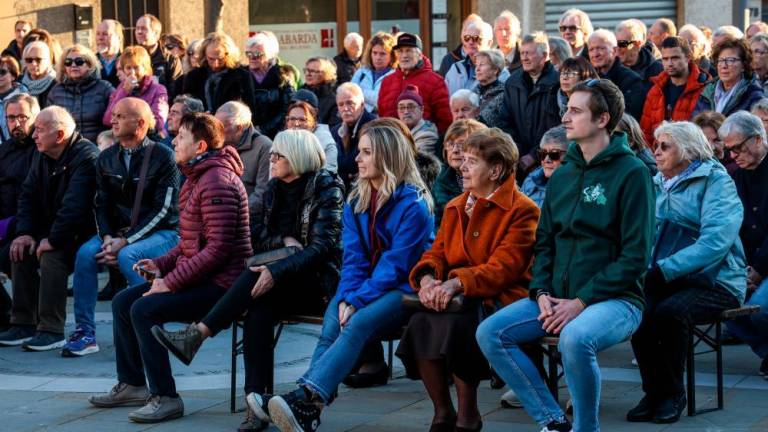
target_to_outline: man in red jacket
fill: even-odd
[[[243,269],[244,259],[252,255],[250,239],[247,193],[241,179],[243,164],[234,146],[224,146],[224,128],[214,116],[202,113],[187,113],[182,119],[178,135],[174,138],[175,159],[186,179],[180,193],[180,240],[177,246],[161,257],[139,261],[135,269],[147,279],[148,283],[125,289],[115,296],[112,302],[118,383],[108,394],[90,396],[89,402],[96,407],[142,406],[127,417],[134,422],[154,423],[181,417],[184,411],[183,403],[176,390],[166,349],[156,341],[151,332],[152,326],[172,322],[187,322],[200,320],[232,284]]]
[[[646,139],[652,150],[655,148],[653,131],[663,121],[690,121],[700,95],[709,79],[708,73],[701,71],[692,58],[691,51],[686,40],[676,36],[672,36],[663,40],[661,45],[663,72],[650,79],[653,84],[646,97],[640,124]]]
[[[436,124],[441,135],[445,132],[452,121],[448,91],[443,77],[433,71],[429,60],[422,55],[422,42],[418,36],[410,33],[403,33],[397,38],[397,43],[392,49],[397,52],[399,64],[397,70],[383,79],[379,93],[378,108],[379,116],[397,118],[397,99],[409,84],[417,86],[424,101],[424,107],[423,118]]]

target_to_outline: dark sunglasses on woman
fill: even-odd
[[[82,66],[87,63],[86,60],[81,57],[76,57],[78,58],[66,58],[64,61],[64,65],[67,67],[71,67],[73,64],[78,67]]]
[[[562,156],[567,152],[563,150],[550,150],[538,149],[537,152],[540,161],[544,161],[546,157],[549,157],[551,161],[556,162],[560,160]]]

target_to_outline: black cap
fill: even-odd
[[[397,44],[392,48],[396,50],[400,48],[407,47],[415,47],[422,51],[422,42],[418,35],[413,34],[409,33],[403,33],[398,36],[397,40]]]
[[[316,95],[311,91],[307,89],[299,89],[293,94],[291,101],[294,102],[300,101],[305,102],[317,109],[319,105],[319,101]]]

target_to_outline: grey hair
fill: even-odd
[[[548,55],[550,51],[549,42],[547,37],[545,33],[540,31],[530,33],[523,36],[521,44],[529,44],[531,43],[536,44],[536,51],[540,54]]]
[[[575,16],[579,18],[580,23],[580,27],[585,36],[589,36],[593,31],[593,26],[589,17],[587,13],[579,9],[569,9],[563,13],[558,21],[558,24],[562,23],[564,19],[565,19],[571,16]]]
[[[560,37],[556,36],[550,36],[548,39],[550,50],[550,54],[554,54],[560,62],[573,57],[573,52],[571,47],[569,43],[564,39]]]
[[[687,121],[673,122],[664,121],[654,132],[654,137],[657,141],[661,135],[665,134],[671,137],[673,142],[679,149],[682,159],[691,162],[697,160],[708,160],[713,158],[714,154],[701,128],[695,124]]]
[[[464,32],[471,30],[478,30],[482,36],[484,40],[493,40],[494,35],[493,31],[493,27],[489,24],[483,21],[472,21],[468,23],[464,30]]]
[[[550,143],[556,144],[566,148],[569,146],[569,140],[567,139],[566,130],[564,125],[558,125],[546,131],[542,137],[539,146]]]
[[[247,39],[245,46],[246,46],[246,50],[250,50],[251,47],[257,44],[264,46],[264,52],[268,60],[276,58],[279,53],[279,44],[277,38],[273,33],[265,31],[259,31],[253,36]]]
[[[768,49],[768,34],[764,33],[757,33],[750,38],[749,41],[750,44],[757,42],[762,44],[764,48]]]
[[[233,122],[233,124],[246,127],[251,125],[252,117],[252,113],[248,106],[238,101],[230,101],[225,103],[218,108],[217,113],[221,113]]]
[[[744,38],[744,33],[738,28],[732,25],[724,25],[717,28],[712,34],[713,38],[721,36],[728,36],[732,37],[736,39],[740,39]]]
[[[768,140],[766,136],[765,128],[761,119],[752,113],[745,111],[739,111],[728,116],[719,129],[718,134],[721,140],[734,133],[740,135],[744,138],[754,136],[760,136],[762,140],[762,144],[768,148]],[[763,99],[760,102],[767,100]]]
[[[476,93],[467,89],[459,89],[451,95],[450,99],[449,104],[451,104],[455,101],[462,100],[468,102],[475,107],[479,107],[480,104],[479,95]]]
[[[351,82],[346,82],[340,85],[339,85],[336,91],[336,97],[340,96],[342,93],[346,92],[350,93],[357,102],[362,103],[364,102],[364,95],[363,91],[359,85]]]
[[[486,50],[482,50],[477,53],[475,57],[485,57],[493,67],[497,69],[497,74],[501,72],[505,67],[505,61],[503,53],[497,49],[488,49]]]
[[[8,106],[15,103],[26,102],[30,109],[32,116],[31,121],[34,122],[34,120],[40,112],[41,108],[38,101],[36,97],[31,95],[27,93],[17,93],[4,101],[4,110],[7,111]]]
[[[633,41],[644,41],[644,35],[645,31],[644,26],[641,22],[635,19],[629,19],[622,21],[616,26],[615,31],[617,34],[620,29],[624,29],[628,30],[631,35]]]
[[[183,107],[183,114],[194,112],[204,112],[205,110],[204,106],[202,101],[187,94],[183,94],[175,97],[172,104],[180,103]]]
[[[508,10],[504,10],[495,18],[493,25],[494,29],[498,23],[502,18],[506,18],[510,20],[511,25],[512,29],[512,33],[517,37],[519,37],[521,32],[521,24],[519,18],[515,14]]]
[[[76,126],[75,121],[69,112],[64,107],[53,105],[47,107],[40,111],[38,117],[45,116],[49,125],[57,130],[61,130],[65,133],[65,137],[70,137],[75,132]]]
[[[608,43],[611,48],[616,48],[618,44],[617,39],[614,33],[604,28],[601,28],[596,30],[589,36],[589,40],[592,40],[594,38],[599,38],[603,40]]]
[[[684,33],[689,33],[695,41],[697,46],[700,48],[699,56],[708,56],[711,49],[710,44],[708,40],[704,34],[698,27],[694,25],[689,23],[682,26],[678,31],[678,36],[680,36]],[[690,44],[692,53],[696,52],[696,50],[692,43]]]
[[[763,112],[768,113],[768,98],[763,97],[765,98],[762,98],[756,102],[754,104],[750,110],[751,113],[755,114],[759,111]]]
[[[326,164],[325,152],[317,137],[312,132],[302,129],[288,129],[278,133],[275,137],[272,148],[276,152],[285,156],[294,175],[301,175],[308,172],[314,172],[320,170]]]
[[[362,48],[364,40],[362,36],[358,33],[354,32],[350,32],[344,37],[343,41],[343,45],[345,46],[349,43],[354,40],[358,41]]]

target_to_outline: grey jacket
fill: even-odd
[[[261,205],[262,201],[262,196],[267,186],[269,180],[270,158],[269,154],[272,146],[272,142],[267,136],[262,134],[252,126],[244,131],[236,148],[244,166],[244,170],[241,179],[244,185],[249,198],[249,206],[253,210],[253,205]]]

